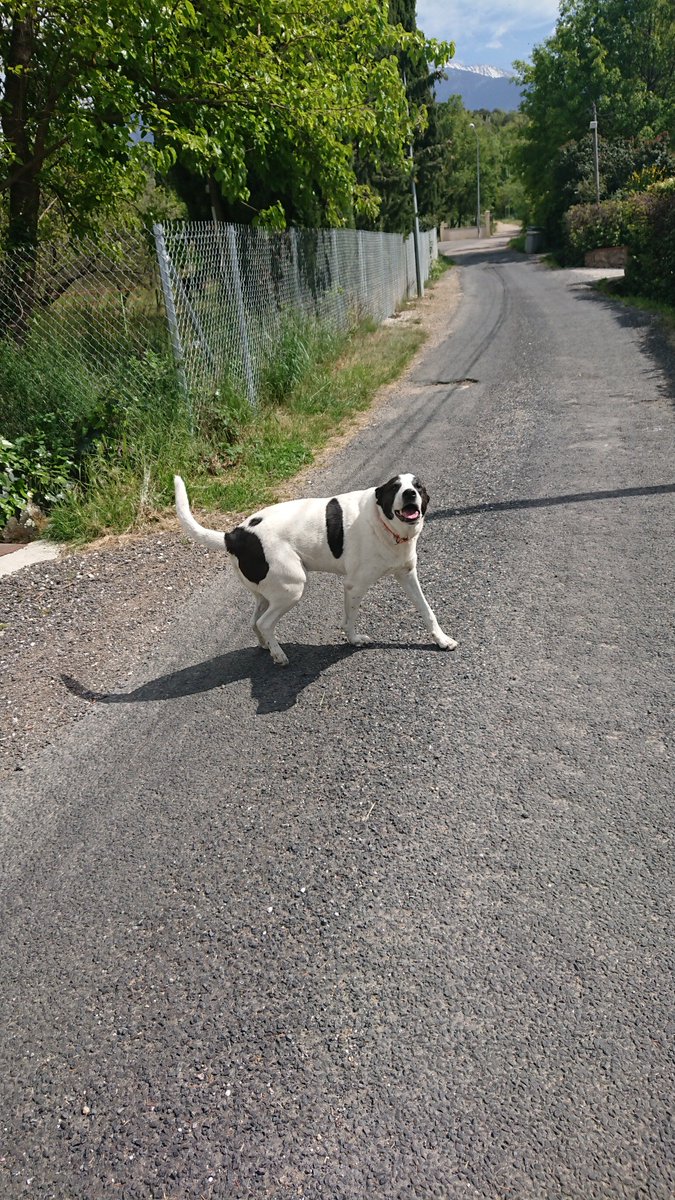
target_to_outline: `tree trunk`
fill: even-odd
[[[35,277],[40,201],[40,178],[28,126],[28,102],[31,62],[35,47],[35,35],[32,17],[14,16],[6,68],[4,103],[2,107],[2,129],[5,140],[13,152],[14,161],[10,169],[8,220],[5,247],[10,253],[4,264],[3,277],[0,281],[0,316],[7,331],[20,341],[25,340],[35,300]]]

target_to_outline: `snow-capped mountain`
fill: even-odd
[[[444,68],[444,78],[438,81],[435,87],[436,100],[441,103],[453,95],[459,95],[466,110],[474,110],[481,109],[511,111],[518,109],[523,91],[512,75],[500,69],[487,65],[474,66],[451,61]]]
[[[480,75],[496,79],[499,78],[511,78],[510,74],[499,68],[487,65],[468,65],[453,60],[447,64],[447,68],[451,70],[457,70]]]

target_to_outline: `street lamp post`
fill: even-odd
[[[476,126],[473,122],[469,125],[474,130],[476,137],[476,167],[477,189],[477,237],[480,238],[481,234],[481,214],[480,191],[480,145]]]

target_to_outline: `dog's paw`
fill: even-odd
[[[438,633],[433,635],[436,643],[441,649],[450,650],[454,650],[459,643],[441,631]]]
[[[285,653],[275,638],[273,642],[267,644],[267,648],[275,664],[285,667],[289,665],[289,661]]]
[[[362,634],[354,634],[351,636],[347,635],[350,644],[356,646],[362,646],[371,644],[371,639],[368,635]]]

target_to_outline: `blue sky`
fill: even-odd
[[[512,3],[501,3],[497,0],[417,0],[417,25],[426,35],[454,41],[456,45],[455,60],[468,65],[489,65],[509,71],[514,59],[529,58],[533,45],[543,41],[554,29],[558,13],[558,0],[516,0]]]

